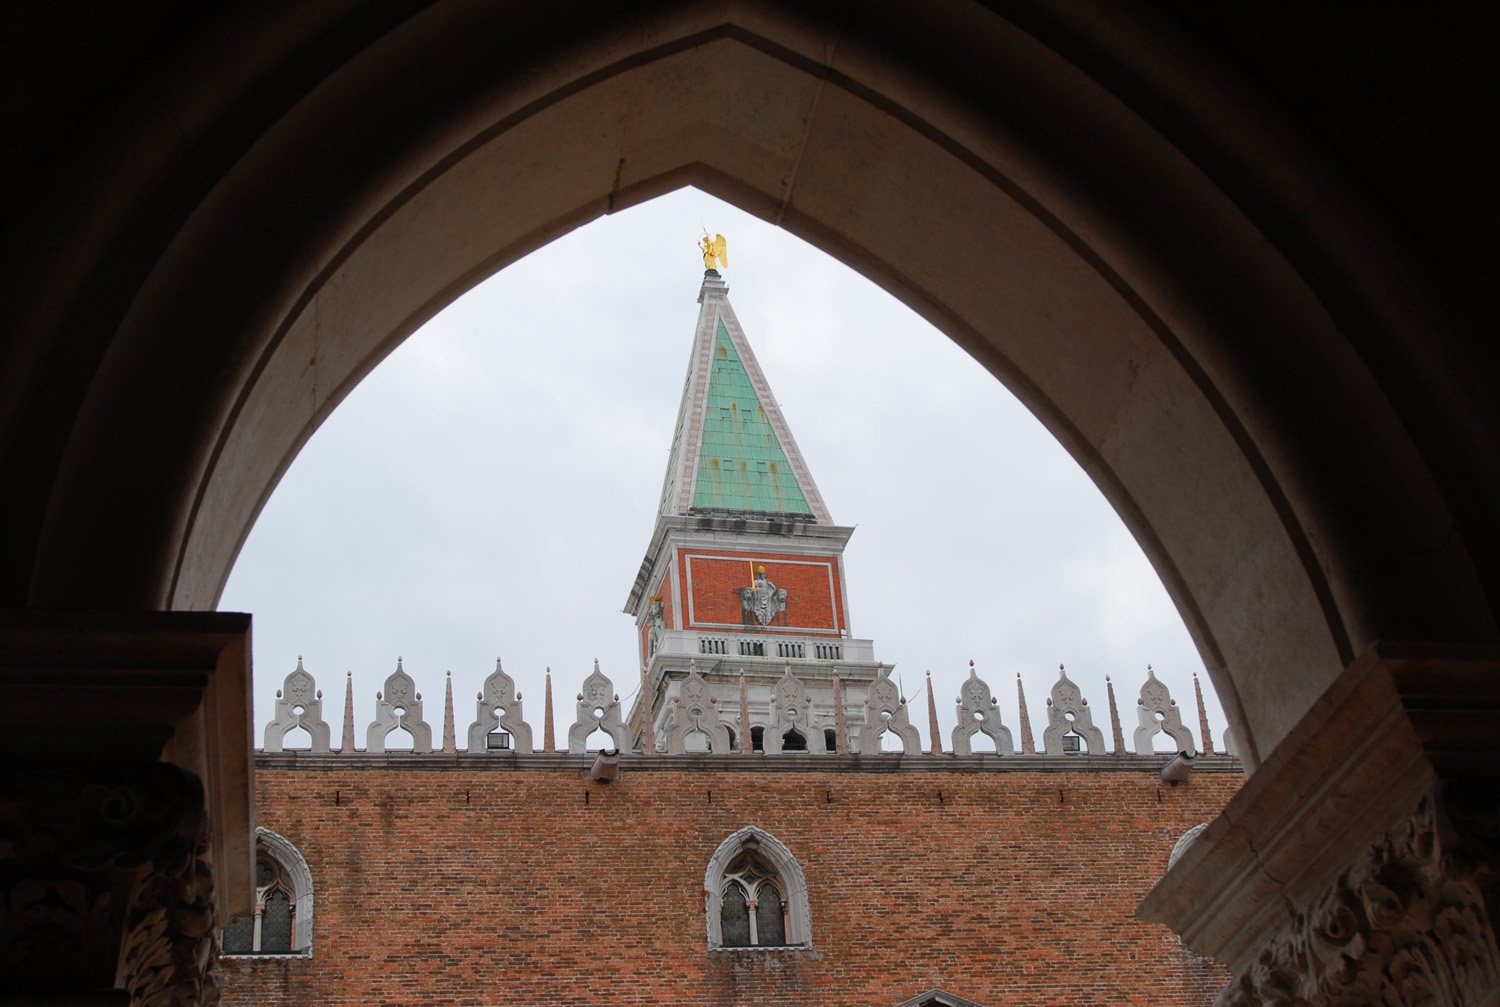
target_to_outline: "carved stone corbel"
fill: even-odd
[[[1219,1007],[1341,1007],[1374,1003],[1388,1007],[1479,1007],[1500,1003],[1500,960],[1495,931],[1500,855],[1500,650],[1479,646],[1378,644],[1350,666],[1276,748],[1224,810],[1185,849],[1137,910],[1141,918],[1171,926],[1191,950],[1225,964],[1234,978],[1218,999]]]

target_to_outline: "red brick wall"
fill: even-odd
[[[818,557],[741,553],[716,553],[710,559],[700,552],[684,552],[680,561],[682,584],[691,590],[691,607],[684,603],[685,616],[690,626],[723,625],[740,626],[744,620],[739,588],[750,586],[753,568],[765,566],[770,582],[788,591],[785,625],[788,631],[809,630],[837,633],[845,626],[837,557]],[[771,627],[755,629],[775,631],[782,627],[783,619],[779,615]]]
[[[1242,781],[1238,775],[1200,773],[1178,788],[1161,788],[1155,773],[946,773],[627,771],[615,785],[588,785],[578,771],[262,770],[256,776],[260,822],[296,843],[310,864],[315,888],[314,957],[304,960],[229,959],[222,962],[226,1005],[536,1004],[893,1005],[935,986],[986,1005],[1092,1004],[1207,1005],[1227,977],[1215,967],[1194,961],[1167,930],[1137,921],[1132,909],[1164,869],[1171,846],[1185,829],[1215,815]],[[708,859],[725,837],[748,823],[769,830],[799,858],[809,885],[814,950],[810,952],[705,952],[703,875]]]

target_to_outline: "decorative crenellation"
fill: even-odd
[[[1077,684],[1068,679],[1064,666],[1059,664],[1059,680],[1054,684],[1047,704],[1048,724],[1043,733],[1044,750],[1048,755],[1063,752],[1063,737],[1071,733],[1082,738],[1089,754],[1104,754],[1106,749],[1102,731],[1093,724],[1091,711]]]
[[[804,739],[807,750],[815,752],[824,751],[824,746],[814,741],[821,741],[821,732],[816,732],[812,721],[811,700],[802,681],[793,672],[788,661],[782,677],[775,687],[770,707],[770,723],[764,734],[764,747],[767,754],[777,754],[784,750],[786,735],[794,731]]]
[[[699,673],[695,662],[691,662],[688,677],[682,681],[680,693],[674,697],[673,723],[667,735],[666,741],[668,754],[679,755],[687,753],[690,737],[702,735],[706,747],[692,749],[726,754],[731,748],[728,728],[722,721],[716,708],[717,699],[710,695],[708,684]]]
[[[971,755],[971,742],[974,734],[982,732],[994,742],[997,755],[1013,755],[1014,747],[1011,732],[1002,723],[997,700],[992,696],[989,685],[978,677],[972,659],[969,663],[969,678],[961,688],[957,702],[957,723],[952,732],[952,746],[955,755]]]
[[[1152,667],[1147,665],[1148,678],[1141,688],[1137,709],[1139,725],[1133,734],[1135,753],[1145,755],[1153,753],[1153,736],[1164,732],[1173,739],[1179,752],[1192,756],[1196,754],[1193,737],[1189,729],[1183,725],[1180,710],[1170,695],[1168,688],[1155,677]]]
[[[303,658],[299,654],[296,669],[285,678],[282,690],[278,690],[274,719],[265,726],[264,751],[279,752],[283,750],[283,742],[286,734],[299,727],[306,729],[311,737],[311,751],[315,753],[329,753],[331,741],[331,728],[322,718],[322,691],[317,689],[314,677],[303,668]]]
[[[480,752],[488,750],[490,735],[503,731],[510,735],[510,744],[515,753],[530,754],[533,750],[532,729],[523,719],[522,696],[516,691],[514,681],[503,669],[501,659],[497,657],[495,669],[485,680],[476,700],[476,719],[469,727],[467,735],[467,751]]]
[[[920,739],[916,728],[911,725],[905,697],[901,696],[896,684],[890,680],[890,668],[882,664],[867,691],[862,726],[860,732],[860,753],[873,754],[880,752],[879,737],[889,729],[901,739],[904,754],[911,755],[921,754]]]
[[[753,732],[767,755],[782,754],[792,733],[805,740],[805,751],[880,755],[880,735],[893,730],[902,740],[902,757],[944,757],[940,744],[924,752],[906,700],[891,677],[892,667],[878,664],[875,679],[846,701],[844,682],[838,670],[823,684],[833,701],[818,713],[809,689],[791,660],[760,709],[752,710],[744,679],[712,685],[693,660],[685,677],[675,680],[666,710],[651,718],[654,730],[641,730],[642,743],[668,755],[750,753]],[[475,753],[505,749],[521,756],[537,753],[532,727],[524,720],[521,696],[499,658],[476,696],[475,716],[460,750]],[[331,753],[331,731],[322,718],[322,693],[300,659],[277,693],[275,716],[264,726],[265,752],[284,752],[286,734],[301,726],[313,737],[309,754]],[[432,729],[423,718],[422,696],[400,657],[376,698],[376,719],[368,725],[365,752],[384,754],[388,734],[403,728],[412,734],[414,753],[432,753]],[[1000,703],[972,663],[955,703],[956,723],[951,732],[952,756],[973,757],[973,738],[980,733],[994,741],[996,756],[1017,755],[1017,740],[1001,715]],[[568,732],[568,752],[583,754],[590,734],[603,729],[620,751],[636,751],[615,687],[596,662],[578,697],[578,715]],[[1048,702],[1043,756],[1069,755],[1062,738],[1077,734],[1091,755],[1110,751],[1080,688],[1061,665]],[[1132,741],[1135,754],[1152,756],[1155,736],[1164,732],[1176,742],[1178,751],[1195,752],[1194,739],[1168,689],[1149,666],[1137,706],[1139,725]],[[342,752],[354,753],[353,673],[346,680]],[[1018,674],[1017,686],[1021,731],[1019,755],[1033,755],[1024,691]],[[453,751],[446,738],[453,728],[447,706],[452,687],[450,672],[445,691],[444,751]],[[548,668],[545,720],[552,723],[551,676]],[[1111,702],[1116,755],[1125,753]],[[929,694],[929,722],[936,723],[936,709]],[[708,738],[706,749],[690,739]]]
[[[383,693],[377,692],[376,719],[368,726],[366,750],[372,753],[384,753],[386,736],[398,729],[406,729],[413,738],[413,752],[419,754],[431,753],[431,726],[423,719],[422,698],[411,676],[405,673],[399,655],[396,670],[385,680]]]
[[[612,681],[601,672],[599,662],[595,658],[593,671],[584,682],[582,691],[578,695],[576,719],[568,733],[568,751],[573,754],[585,754],[588,737],[597,730],[603,730],[611,736],[617,751],[629,751],[631,747],[628,729],[622,721],[619,697],[614,691]]]
[[[1295,1007],[1340,1007],[1358,1004],[1409,1007],[1432,1004],[1475,1005],[1489,1003],[1500,983],[1500,960],[1492,913],[1496,891],[1495,841],[1500,832],[1500,798],[1490,779],[1476,784],[1450,784],[1444,792],[1425,795],[1414,812],[1388,830],[1310,906],[1297,913],[1292,927],[1234,979],[1218,998],[1216,1007],[1259,1007],[1265,1003]]]

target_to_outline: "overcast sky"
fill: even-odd
[[[694,244],[704,226],[728,240],[730,299],[835,521],[857,527],[845,554],[853,635],[874,639],[877,658],[894,665],[927,746],[924,672],[931,670],[945,748],[954,722],[954,701],[971,659],[992,688],[1019,747],[1015,681],[1021,675],[1038,744],[1059,662],[1082,688],[1108,740],[1105,674],[1113,676],[1128,745],[1147,663],[1168,686],[1198,737],[1191,677],[1203,664],[1153,569],[1112,509],[1075,462],[1012,395],[952,342],[883,290],[800,239],[691,188],[593,222],[502,271],[468,292],[401,346],[358,386],[303,449],[264,510],[235,567],[219,607],[253,613],[257,747],[277,689],[301,656],[325,693],[324,716],[340,739],[345,672],[353,672],[358,745],[363,747],[376,693],[400,656],[422,693],[435,744],[441,739],[445,672],[452,671],[459,745],[475,713],[474,697],[499,656],[515,679],[540,748],[544,668],[553,669],[557,734],[564,746],[576,693],[597,657],[628,707],[640,681],[631,618],[621,611],[651,535],[694,330],[703,264]],[[1225,721],[1203,675],[1214,743],[1221,750]]]

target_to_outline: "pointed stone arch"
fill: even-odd
[[[711,951],[724,949],[721,927],[722,896],[726,870],[735,859],[748,850],[754,850],[778,875],[786,903],[787,915],[785,948],[810,948],[813,942],[809,893],[805,875],[800,864],[788,848],[770,833],[756,826],[743,826],[724,840],[709,859],[704,877],[707,947]],[[758,950],[738,946],[735,950]]]

